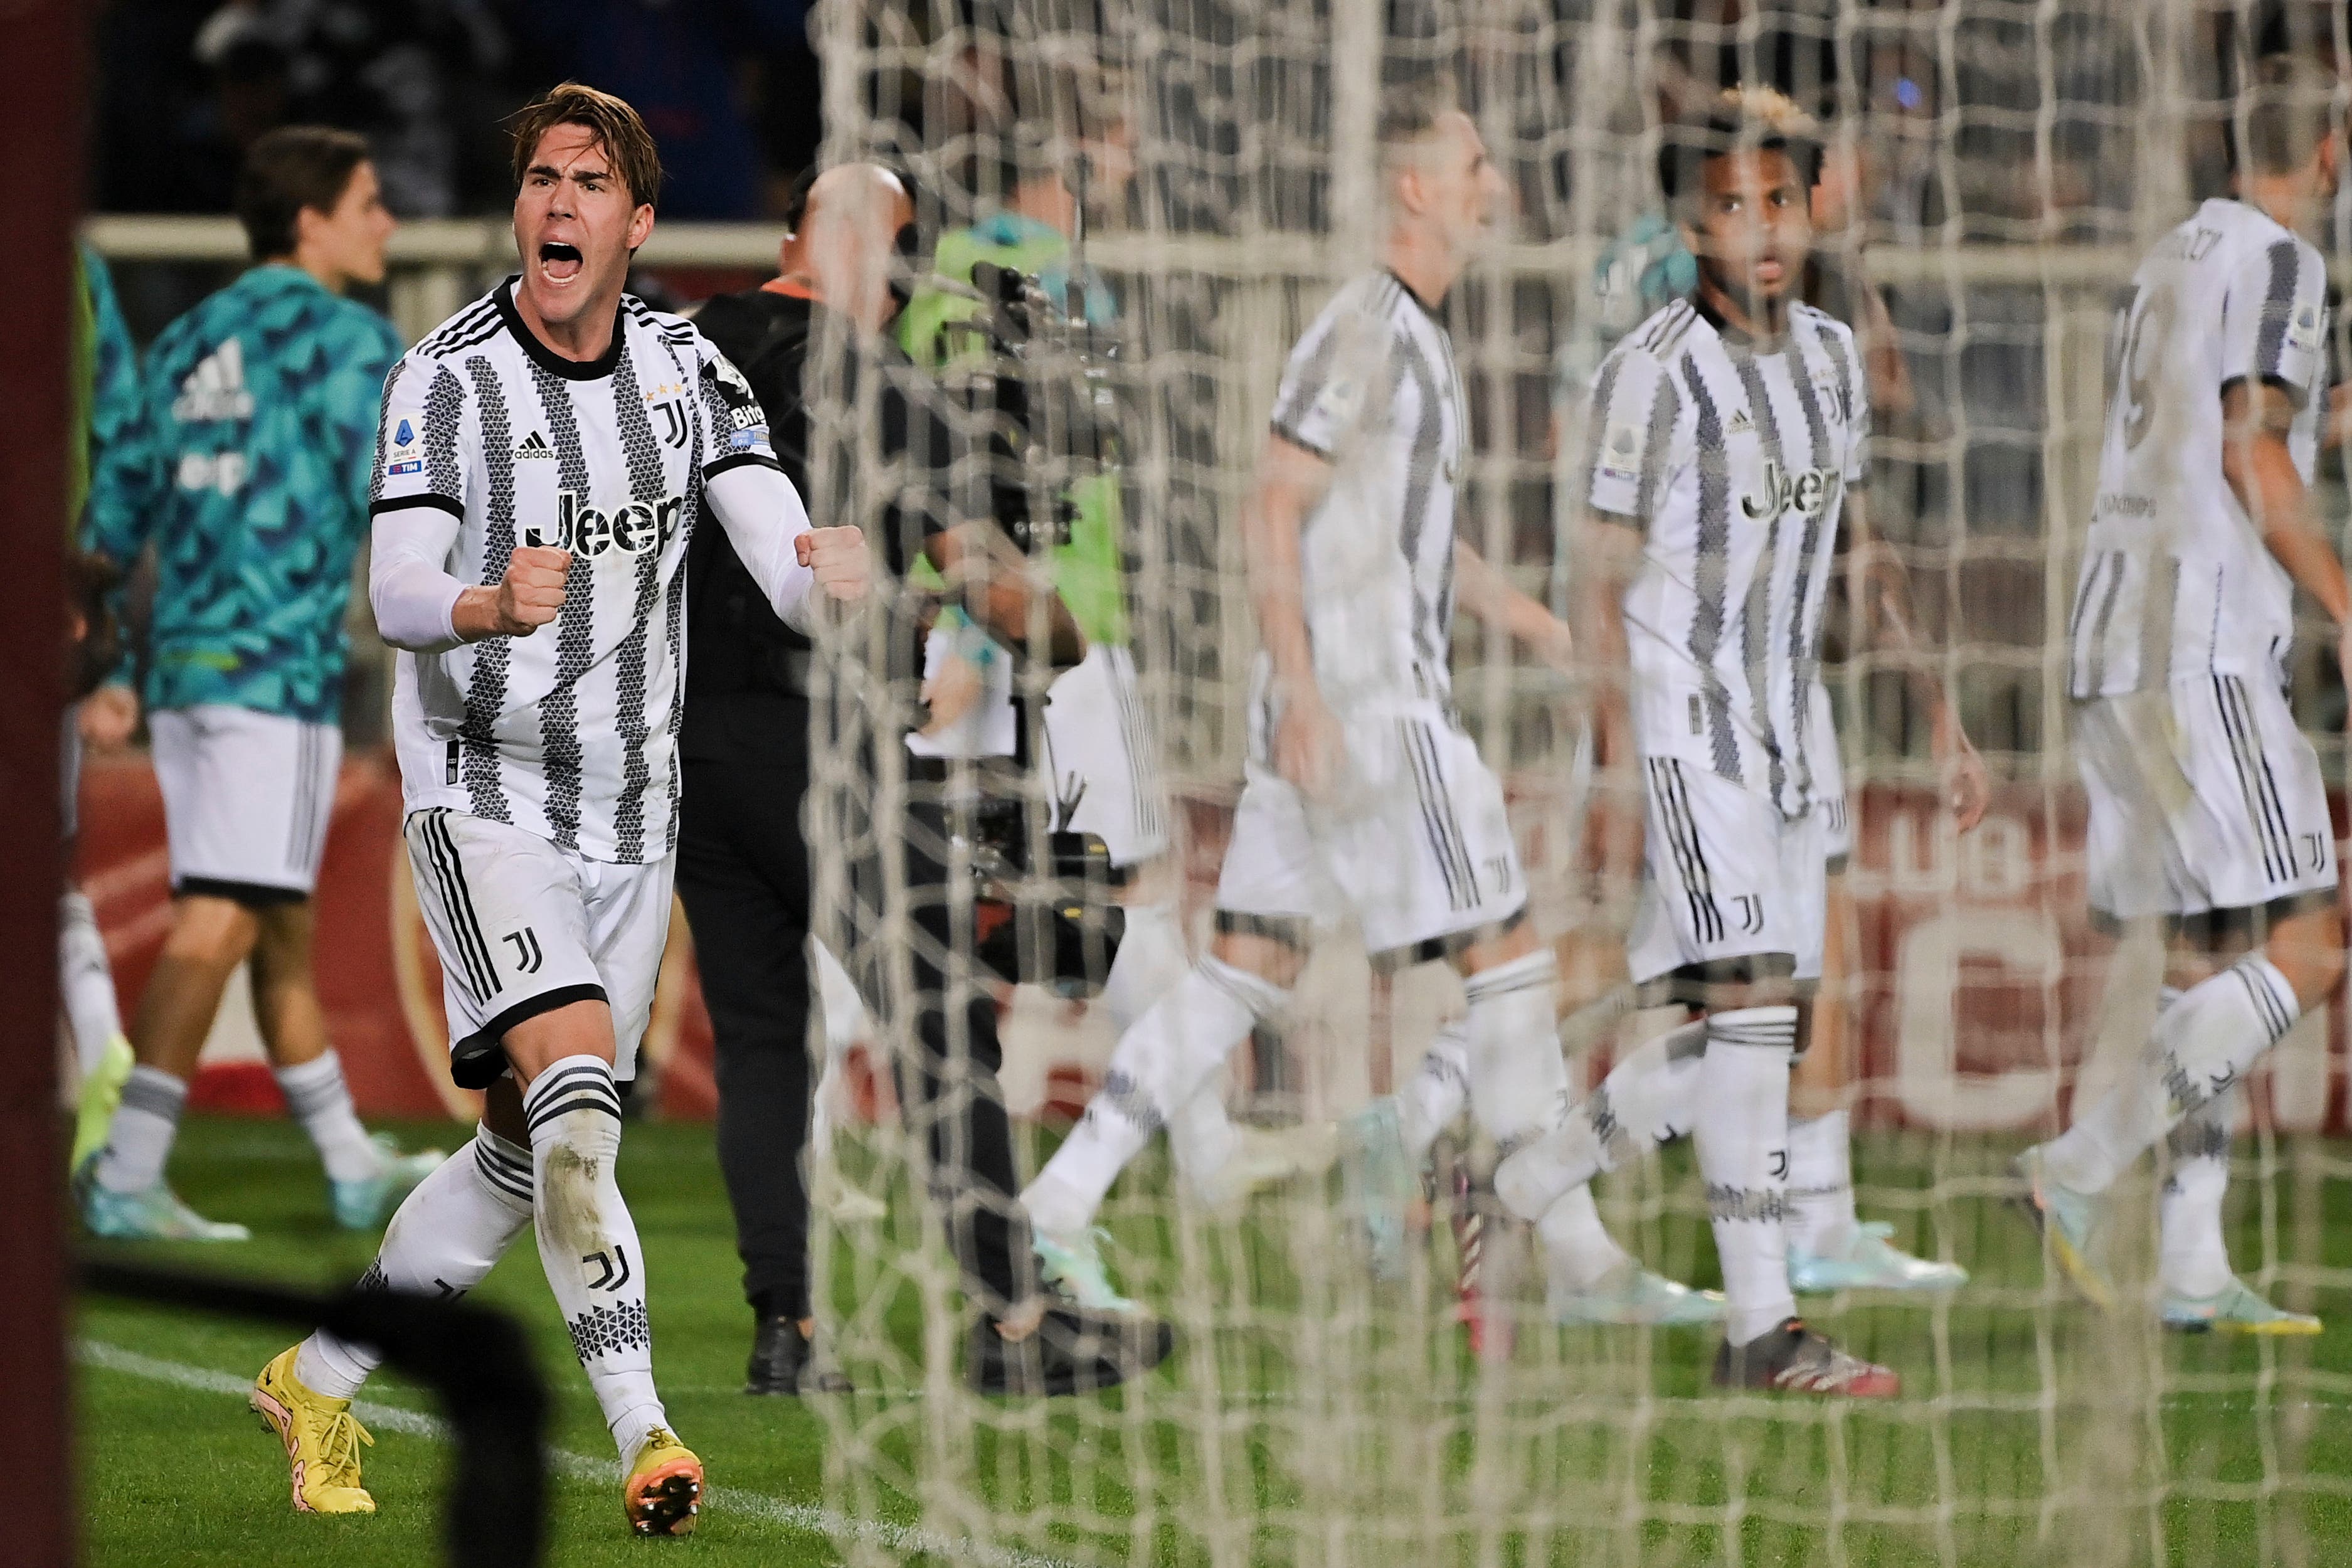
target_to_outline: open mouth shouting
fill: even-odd
[[[566,242],[551,240],[541,243],[538,251],[538,259],[541,272],[552,282],[568,282],[578,276],[583,265],[583,258],[578,247]]]

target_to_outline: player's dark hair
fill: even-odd
[[[238,174],[233,199],[233,211],[246,232],[250,253],[257,261],[291,257],[296,247],[298,216],[305,209],[331,215],[341,201],[358,165],[370,157],[368,142],[356,133],[323,126],[288,126],[270,131],[256,141],[248,151]]]
[[[510,117],[512,176],[520,188],[543,135],[559,125],[574,125],[587,130],[606,155],[636,205],[657,205],[662,171],[655,141],[635,110],[624,100],[577,82],[566,82],[552,88]]]
[[[2290,174],[2305,165],[2318,145],[2343,123],[2336,77],[2315,61],[2297,55],[2274,55],[2256,62],[2229,128],[2228,142],[2233,173],[2249,166],[2256,173],[2274,175]]]
[[[1697,111],[1669,123],[1663,129],[1657,156],[1657,180],[1670,209],[1679,209],[1704,189],[1704,166],[1710,161],[1746,150],[1780,151],[1790,157],[1801,184],[1809,190],[1818,182],[1823,151],[1817,123],[1780,92],[1769,89],[1732,88],[1726,90]]]

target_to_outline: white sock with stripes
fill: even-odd
[[[1417,1170],[1426,1162],[1435,1140],[1468,1108],[1470,1038],[1466,1020],[1456,1019],[1444,1025],[1436,1034],[1412,1076],[1395,1094],[1400,1129],[1409,1165]]]
[[[159,1068],[142,1064],[132,1069],[110,1127],[108,1144],[97,1161],[95,1179],[110,1191],[128,1194],[146,1191],[163,1179],[189,1089],[186,1082]]]
[[[1288,993],[1211,955],[1202,955],[1173,989],[1160,998],[1121,1037],[1106,1070],[1103,1085],[1056,1153],[1021,1195],[1034,1227],[1049,1236],[1073,1236],[1087,1229],[1118,1173],[1142,1150],[1174,1109],[1200,1094],[1257,1022],[1279,1016]]]
[[[1707,1026],[1703,1018],[1648,1040],[1617,1062],[1602,1085],[1553,1131],[1521,1149],[1496,1169],[1496,1189],[1516,1212],[1549,1215],[1550,1206],[1647,1149],[1689,1133],[1696,1115]]]
[[[383,1157],[358,1118],[336,1053],[331,1047],[310,1062],[274,1068],[274,1074],[294,1117],[312,1140],[330,1180],[340,1182],[362,1181],[382,1173]]]
[[[2161,1194],[2159,1212],[2159,1278],[2166,1290],[2195,1298],[2211,1297],[2229,1286],[2232,1274],[2222,1228],[2222,1210],[2228,1184],[2232,1127],[2240,1094],[2234,1086],[2182,1118],[2166,1138],[2171,1168]]]
[[[1097,1004],[1122,1036],[1151,1005],[1181,984],[1191,965],[1179,910],[1172,900],[1124,908],[1124,932]],[[1213,1195],[1218,1174],[1233,1157],[1239,1142],[1225,1107],[1223,1073],[1212,1072],[1199,1091],[1171,1110],[1168,1124],[1170,1149],[1179,1177],[1196,1196]]]
[[[1727,1299],[1727,1339],[1735,1346],[1749,1343],[1796,1313],[1785,1254],[1787,1100],[1796,1034],[1797,1008],[1790,1004],[1716,1012],[1707,1020],[1707,1046],[1699,1068],[1696,1149]]]
[[[2147,1051],[2131,1075],[2076,1117],[2073,1128],[2043,1149],[2044,1168],[2060,1184],[2087,1194],[2101,1191],[2187,1115],[2228,1092],[2259,1058],[2294,1025],[2300,1006],[2284,975],[2258,952],[2194,986],[2160,1015]]]
[[[1815,1257],[1843,1258],[1853,1242],[1859,1224],[1851,1172],[1849,1115],[1843,1108],[1819,1117],[1788,1121],[1789,1196],[1788,1240],[1795,1250]]]
[[[623,1121],[609,1063],[583,1054],[558,1059],[539,1075],[525,1094],[524,1106],[533,1155],[536,1233],[544,1272],[625,1465],[631,1461],[648,1430],[666,1422],[652,1374],[650,1327],[646,1307],[646,1268],[636,1231],[614,1176]]]
[[[1521,1142],[1550,1131],[1565,1119],[1569,1097],[1566,1068],[1556,1033],[1557,966],[1550,950],[1540,949],[1468,976],[1465,982],[1470,1101],[1480,1126],[1507,1152]]]
[[[361,1288],[390,1289],[446,1298],[465,1295],[479,1284],[531,1220],[532,1159],[530,1151],[478,1126],[476,1136],[414,1188],[394,1215]],[[295,1375],[308,1389],[329,1397],[352,1398],[383,1359],[373,1347],[346,1341],[320,1330],[303,1342],[297,1357]]]
[[[73,1037],[79,1073],[84,1082],[97,1070],[107,1044],[122,1033],[116,992],[104,941],[89,899],[79,889],[69,888],[62,896],[60,907],[59,955],[62,1002]]]

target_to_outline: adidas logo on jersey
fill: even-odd
[[[555,527],[551,532],[532,522],[521,530],[521,542],[525,546],[565,549],[593,560],[615,552],[631,556],[661,550],[677,531],[682,515],[682,500],[672,496],[653,507],[632,501],[607,514],[587,505],[576,492],[567,489],[557,495]]]
[[[533,431],[515,447],[512,456],[517,459],[553,458],[554,454],[541,432]]]
[[[1736,436],[1753,433],[1754,427],[1753,421],[1748,409],[1743,407],[1735,411],[1726,427],[1727,436]]]
[[[182,382],[180,394],[173,405],[173,418],[184,424],[249,419],[254,412],[255,401],[244,384],[241,343],[232,336],[204,360]]]

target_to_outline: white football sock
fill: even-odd
[[[1569,1098],[1567,1071],[1556,1032],[1557,967],[1549,949],[1541,949],[1465,978],[1469,1097],[1477,1122],[1507,1155],[1523,1142],[1550,1131],[1566,1118]]]
[[[664,1411],[653,1380],[645,1263],[635,1227],[616,1182],[614,1170],[622,1132],[621,1107],[608,1063],[582,1054],[551,1063],[526,1091],[524,1106],[533,1155],[536,1232],[543,1269],[625,1464],[633,1458],[646,1431],[664,1423]]]
[[[1470,1040],[1466,1020],[1451,1020],[1437,1032],[1412,1076],[1395,1094],[1399,1123],[1408,1163],[1417,1171],[1426,1163],[1436,1138],[1467,1109],[1469,1102],[1469,1066]]]
[[[1211,1083],[1233,1049],[1248,1037],[1255,1022],[1279,1015],[1286,992],[1206,954],[1122,1035],[1105,1073],[1104,1084],[1053,1158],[1021,1195],[1034,1226],[1050,1236],[1073,1236],[1087,1228],[1113,1181],[1167,1121],[1172,1107],[1184,1105]]]
[[[146,1191],[162,1180],[176,1135],[176,1128],[189,1091],[186,1082],[161,1069],[142,1063],[132,1069],[110,1127],[108,1144],[97,1161],[96,1180],[110,1190],[122,1194]]]
[[[1514,1212],[1549,1214],[1549,1207],[1600,1174],[1616,1169],[1643,1151],[1688,1134],[1696,1115],[1700,1068],[1707,1029],[1703,1018],[1652,1038],[1618,1061],[1601,1087],[1552,1132],[1523,1147],[1497,1167],[1496,1190]]]
[[[2181,1119],[2166,1138],[2171,1170],[2161,1194],[2159,1279],[2167,1290],[2199,1298],[2213,1296],[2229,1285],[2232,1275],[2222,1228],[2222,1208],[2228,1184],[2231,1131],[2240,1092],[2233,1087]]]
[[[1153,1004],[1181,983],[1191,963],[1180,913],[1172,900],[1124,907],[1124,932],[1097,1004],[1122,1037]],[[1216,1176],[1232,1159],[1240,1141],[1226,1111],[1224,1074],[1213,1073],[1202,1089],[1173,1111],[1167,1123],[1171,1151],[1178,1176],[1196,1197],[1211,1197]]]
[[[1697,1152],[1727,1299],[1727,1340],[1735,1346],[1748,1344],[1795,1314],[1785,1255],[1787,1099],[1796,1034],[1797,1008],[1786,1004],[1716,1013],[1707,1019],[1707,1042],[1699,1074],[1699,1103],[1696,1124]]]
[[[2293,1026],[2300,1011],[2291,986],[2278,969],[2258,952],[2197,984],[2160,1015],[2145,1054],[2131,1074],[2077,1118],[2069,1131],[2043,1146],[2044,1168],[2058,1184],[2081,1193],[2100,1193],[2180,1120],[2231,1089],[2253,1062]]]
[[[330,1180],[343,1182],[367,1180],[383,1173],[383,1162],[357,1115],[336,1053],[331,1047],[310,1062],[274,1068],[275,1077],[296,1120],[313,1141]]]
[[[380,1250],[359,1288],[391,1289],[447,1299],[463,1296],[479,1284],[531,1220],[531,1152],[478,1125],[474,1139],[442,1163],[412,1191],[389,1223]],[[321,1330],[303,1341],[295,1363],[296,1377],[310,1390],[330,1397],[352,1398],[383,1359],[374,1347],[344,1340]]]
[[[97,1069],[107,1045],[122,1033],[114,983],[104,942],[89,899],[78,889],[68,889],[60,901],[59,952],[61,997],[74,1041],[79,1074],[85,1082]]]
[[[1857,1233],[1858,1222],[1850,1164],[1850,1120],[1847,1110],[1841,1109],[1815,1118],[1788,1121],[1789,1245],[1799,1252],[1821,1258],[1844,1258]]]
[[[1566,1289],[1580,1291],[1591,1289],[1632,1258],[1606,1232],[1589,1185],[1580,1184],[1558,1199],[1544,1212],[1536,1227],[1555,1280]]]
[[[1115,1029],[1123,1035],[1153,1004],[1181,983],[1192,964],[1181,917],[1172,900],[1123,907],[1124,931],[1096,1005],[1102,1008]]]

